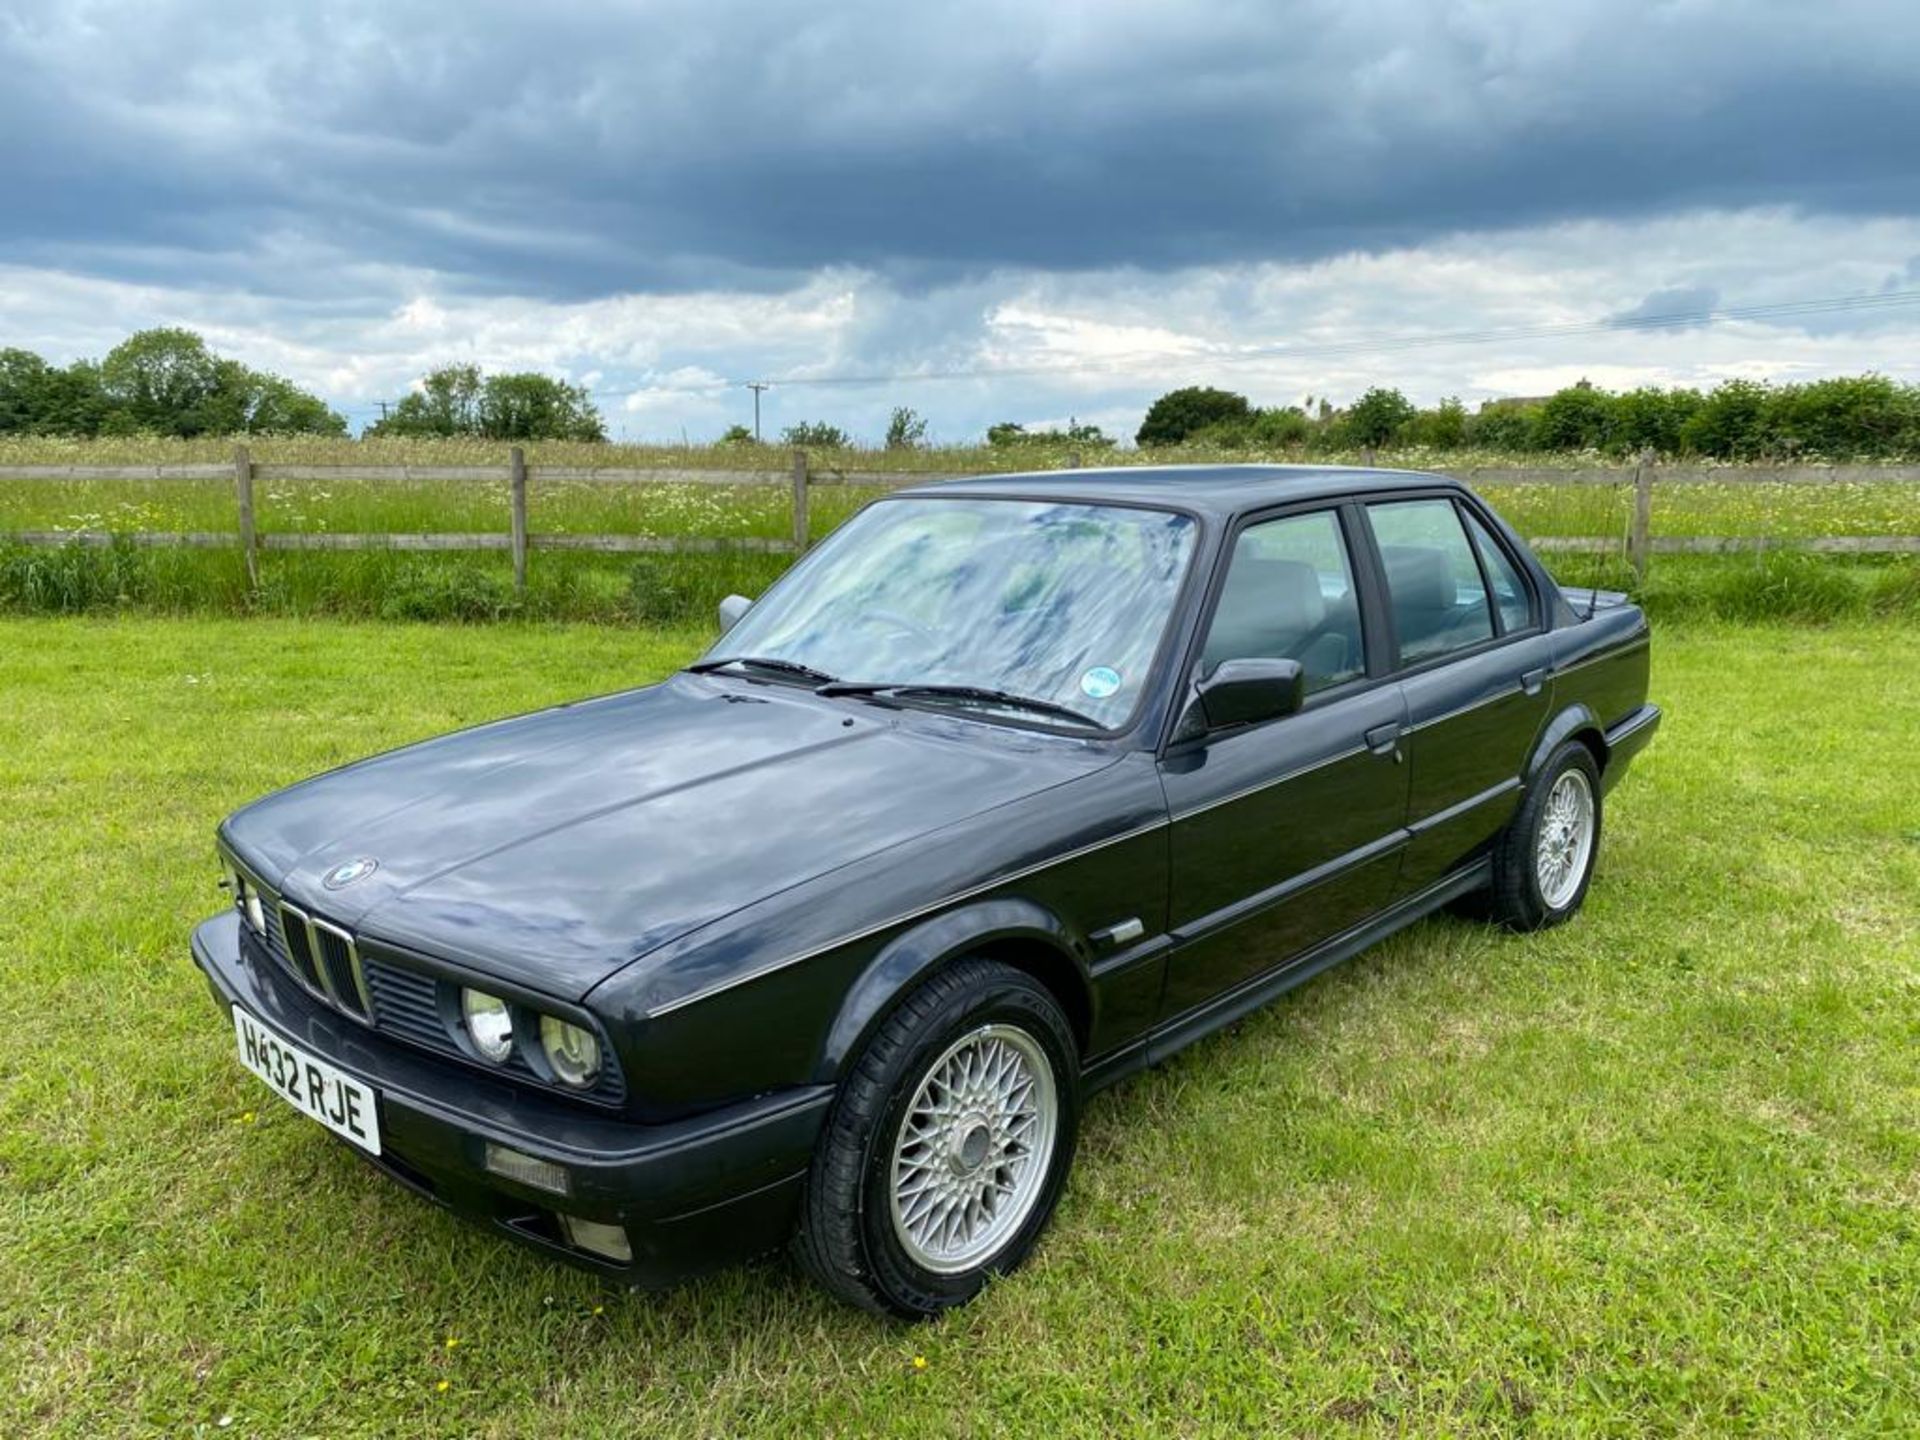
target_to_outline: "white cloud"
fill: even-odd
[[[433,366],[452,361],[552,373],[590,385],[617,433],[703,439],[753,415],[747,378],[775,380],[762,405],[769,433],[800,419],[824,418],[876,439],[893,404],[916,407],[943,441],[969,440],[999,419],[1061,424],[1069,415],[1127,434],[1151,396],[1181,383],[1222,384],[1264,403],[1296,402],[1309,394],[1347,400],[1371,383],[1396,384],[1420,401],[1542,393],[1584,376],[1607,386],[1710,383],[1734,375],[1784,379],[1869,370],[1920,380],[1920,308],[1666,331],[1616,330],[1567,336],[1395,349],[1396,337],[1596,322],[1676,287],[1707,287],[1736,307],[1910,288],[1920,245],[1920,219],[1845,219],[1767,210],[1699,213],[1642,222],[1590,222],[1443,238],[1418,246],[1311,262],[1069,273],[1005,271],[916,291],[855,268],[819,271],[788,289],[618,295],[574,302],[441,291],[416,272],[385,269],[343,275],[343,292],[324,303],[276,301],[244,289],[189,289],[95,278],[46,268],[0,266],[0,336],[58,359],[101,354],[135,328],[180,323],[202,331],[217,349],[315,388],[362,419]],[[1389,342],[1348,354],[1287,352],[1360,340]],[[800,382],[875,374],[899,377],[874,386]]]

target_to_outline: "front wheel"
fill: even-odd
[[[1561,745],[1548,759],[1493,854],[1492,917],[1516,930],[1531,931],[1563,923],[1577,912],[1587,893],[1598,849],[1602,816],[1599,772],[1591,751],[1575,740]]]
[[[1071,1164],[1078,1122],[1078,1054],[1071,1028],[1052,994],[1033,977],[997,962],[969,958],[940,972],[907,997],[874,1035],[845,1079],[811,1169],[794,1249],[804,1267],[834,1294],[868,1309],[915,1319],[971,1300],[992,1276],[1009,1272],[1027,1256],[1051,1217]]]

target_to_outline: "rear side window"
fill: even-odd
[[[1401,663],[1408,665],[1478,645],[1495,635],[1492,613],[1481,570],[1453,503],[1445,498],[1368,504],[1367,513],[1382,557]]]
[[[1208,672],[1224,660],[1240,658],[1295,659],[1303,665],[1309,694],[1360,676],[1365,666],[1359,611],[1345,540],[1336,514],[1326,511],[1282,518],[1250,526],[1239,534],[1202,653],[1203,666]]]
[[[1502,634],[1509,634],[1528,628],[1532,620],[1529,593],[1521,576],[1508,554],[1496,541],[1478,517],[1467,512],[1467,525],[1492,590],[1494,604],[1499,616]]]

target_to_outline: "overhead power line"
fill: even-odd
[[[1212,368],[1274,359],[1350,357],[1449,346],[1467,346],[1713,325],[1730,321],[1783,319],[1822,314],[1920,308],[1920,289],[1756,305],[1718,307],[1545,325],[1497,327],[1411,335],[1358,337],[1341,341],[1287,342],[1199,349],[1122,352],[1093,361],[1011,366],[986,366],[877,373],[778,376],[774,382],[784,387],[848,387],[1097,374],[1147,364]],[[709,393],[752,382],[720,381],[702,384],[680,383],[634,386],[627,389],[595,392],[597,399],[637,393]]]

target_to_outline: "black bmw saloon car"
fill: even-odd
[[[1618,594],[1562,590],[1497,514],[1458,482],[1355,468],[1113,468],[928,484],[869,504],[754,602],[730,598],[712,650],[663,682],[437,738],[299,783],[233,813],[216,834],[232,906],[197,928],[191,945],[248,1069],[405,1187],[524,1242],[632,1283],[656,1284],[790,1243],[803,1266],[840,1297],[882,1312],[919,1317],[965,1301],[1033,1248],[1068,1178],[1083,1100],[1441,906],[1455,903],[1522,931],[1562,923],[1580,908],[1594,869],[1605,797],[1655,732],[1645,617]]]

